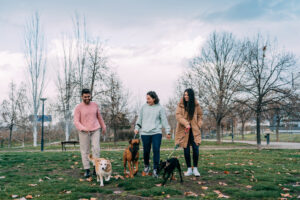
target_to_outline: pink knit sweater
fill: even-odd
[[[94,131],[100,128],[101,127],[104,131],[106,128],[106,126],[100,112],[99,108],[97,104],[93,102],[90,102],[88,105],[82,102],[76,106],[74,113],[74,123],[76,127],[79,131]]]

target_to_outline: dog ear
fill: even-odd
[[[129,141],[129,144],[131,144],[132,140],[131,138]]]
[[[166,163],[166,167],[170,165],[170,164],[167,160]]]

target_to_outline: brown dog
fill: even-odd
[[[138,170],[139,149],[140,140],[138,139],[130,139],[129,142],[130,145],[126,148],[123,154],[124,173],[126,176],[126,164],[128,161],[128,166],[130,173],[130,178],[134,178],[132,177],[137,174]],[[135,165],[135,169],[134,171],[134,167]]]

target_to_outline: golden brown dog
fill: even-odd
[[[89,156],[90,161],[93,162],[97,176],[97,182],[101,181],[100,182],[100,186],[104,186],[103,181],[103,176],[105,179],[105,181],[109,181],[112,173],[112,166],[110,161],[106,159],[102,158],[93,158],[91,154]]]
[[[139,151],[139,147],[140,141],[139,139],[130,139],[129,142],[130,145],[126,148],[123,154],[124,173],[126,176],[126,163],[128,163],[128,167],[130,172],[130,178],[134,178],[132,177],[137,174],[138,170]],[[134,171],[134,167],[135,165],[135,169]]]

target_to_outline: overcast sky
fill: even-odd
[[[111,65],[116,69],[125,87],[129,89],[134,96],[140,96],[144,98],[146,92],[150,90],[156,91],[164,104],[167,99],[173,95],[175,81],[187,65],[189,59],[196,55],[208,36],[213,31],[230,31],[238,37],[251,37],[258,33],[271,38],[276,38],[280,47],[292,52],[299,58],[300,54],[300,0],[294,0],[171,0],[109,0],[105,1],[99,0],[53,0],[49,1],[33,0],[0,0],[0,88],[2,92],[1,101],[8,93],[8,84],[12,79],[17,83],[26,79],[26,68],[23,56],[23,41],[24,25],[27,19],[37,10],[41,16],[41,22],[47,41],[49,67],[49,74],[53,74],[55,65],[56,41],[61,38],[61,33],[72,32],[72,18],[75,12],[86,17],[88,33],[93,36],[99,36],[106,44]],[[54,101],[55,91],[55,76],[48,77],[48,83],[44,95]]]

